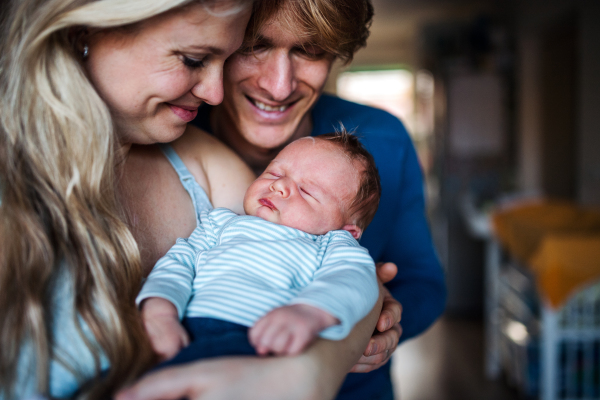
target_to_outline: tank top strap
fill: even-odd
[[[197,182],[194,177],[187,168],[179,156],[170,144],[166,143],[161,143],[159,147],[165,156],[176,171],[183,186],[190,196],[196,213],[196,220],[198,225],[200,222],[200,214],[204,211],[213,209],[213,207],[205,191]]]

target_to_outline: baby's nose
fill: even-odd
[[[291,188],[290,184],[289,179],[285,178],[280,178],[273,182],[271,186],[271,190],[276,192],[280,194],[283,198],[285,198],[289,197],[291,192]]]

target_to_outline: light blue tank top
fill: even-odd
[[[205,211],[214,209],[204,189],[199,185],[170,144],[165,143],[158,145],[177,173],[183,186],[190,196],[196,213],[196,218],[197,226],[200,222],[200,214]]]
[[[95,367],[93,357],[75,325],[74,304],[74,293],[72,285],[72,281],[66,273],[66,269],[61,267],[60,276],[55,282],[52,301],[55,312],[53,316],[52,327],[54,335],[54,354],[68,362],[80,376],[73,375],[72,371],[65,367],[55,359],[51,361],[50,370],[50,396],[64,398],[72,396],[79,387],[83,380],[92,378],[95,371]],[[200,215],[203,211],[214,209],[206,193],[186,167],[170,144],[159,144],[160,148],[177,173],[183,186],[190,196],[196,213],[197,225],[200,220]],[[26,342],[21,350],[18,368],[16,388],[16,398],[23,399],[31,399],[36,398],[35,393],[37,382],[35,371],[35,359],[32,344]],[[79,319],[83,332],[89,341],[94,341],[93,334],[83,320]],[[101,370],[109,368],[108,361],[103,353],[100,358]],[[0,400],[5,400],[1,394]]]

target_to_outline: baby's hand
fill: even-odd
[[[311,343],[324,328],[338,324],[339,320],[328,313],[315,307],[302,304],[295,304],[274,309],[256,322],[254,326],[249,330],[249,339],[259,355],[264,355],[270,352],[279,355],[297,355]]]
[[[169,359],[176,355],[181,349],[189,344],[189,338],[187,333],[179,321],[178,317],[177,310],[173,304],[167,300],[155,297],[156,298],[149,298],[143,301],[141,311],[142,319],[154,350],[160,356],[161,360]]]

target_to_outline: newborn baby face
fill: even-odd
[[[351,232],[355,238],[360,237],[360,232],[350,219],[347,211],[358,190],[360,177],[359,172],[360,164],[352,162],[337,146],[324,140],[305,138],[294,142],[284,148],[247,190],[244,200],[244,209],[247,214],[259,217],[274,223],[298,229],[311,234],[320,235],[332,230],[345,229]]]

